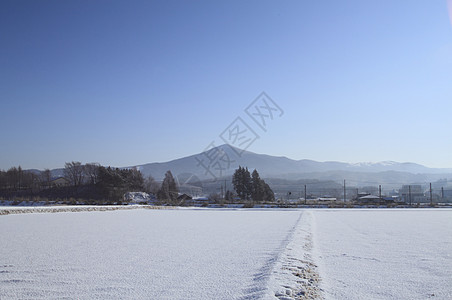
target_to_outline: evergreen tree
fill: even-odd
[[[167,171],[166,173],[160,189],[157,194],[158,199],[161,201],[165,201],[173,205],[177,204],[177,199],[179,190],[172,174],[171,171]]]
[[[259,174],[256,169],[252,172],[251,179],[251,183],[252,187],[251,196],[254,202],[262,202],[264,197],[264,188],[265,182],[260,178]]]
[[[275,200],[274,192],[272,190],[268,184],[263,181],[262,180],[264,188],[263,200],[266,202],[274,202]]]
[[[99,187],[104,197],[116,200],[121,199],[126,192],[141,191],[144,189],[144,180],[142,175],[140,171],[135,169],[123,169],[99,166],[97,173],[97,179],[96,186]]]
[[[246,200],[250,200],[251,195],[252,191],[252,185],[250,172],[249,172],[247,167],[246,166],[243,176],[243,184],[246,192],[245,197]]]
[[[252,188],[251,177],[249,172],[247,168],[242,168],[244,167],[239,166],[239,168],[235,170],[232,181],[235,190],[238,196],[243,200],[249,200],[251,195]]]
[[[261,179],[259,174],[257,170],[254,170],[251,176],[247,168],[240,167],[234,172],[232,180],[233,185],[236,192],[239,197],[243,200],[250,200],[250,195],[253,202],[274,202],[275,197],[273,192],[270,187],[265,181]]]

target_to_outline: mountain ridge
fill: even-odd
[[[349,163],[334,161],[327,161],[321,162],[308,159],[295,160],[284,156],[275,156],[247,151],[225,144],[200,153],[164,162],[156,162],[130,166],[122,168],[135,168],[141,171],[144,177],[152,176],[160,182],[169,169],[180,183],[184,183],[196,181],[209,181],[224,180],[230,177],[238,166],[248,167],[250,171],[257,169],[262,178],[267,178],[293,180],[307,179],[324,180],[332,180],[341,183],[345,178],[348,183],[360,186],[369,185],[388,184],[396,185],[433,182],[442,179],[452,179],[452,168],[430,168],[417,163],[392,161]],[[63,176],[63,168],[50,170],[54,178]],[[220,163],[223,169],[219,170]],[[39,172],[37,169],[32,171]]]
[[[128,168],[137,168],[146,176],[152,176],[158,180],[162,179],[166,170],[171,170],[173,174],[191,173],[202,179],[208,179],[208,177],[221,177],[231,175],[239,165],[258,170],[262,177],[286,177],[287,174],[308,174],[338,171],[362,173],[375,173],[392,171],[397,172],[415,174],[452,174],[452,169],[446,168],[430,168],[417,163],[407,162],[384,161],[372,163],[372,162],[349,163],[334,161],[328,161],[322,162],[306,159],[295,160],[284,156],[273,156],[266,154],[258,154],[250,151],[242,150],[226,144],[225,144],[200,153],[173,160],[166,162],[153,163],[131,166]],[[212,162],[218,166],[223,163],[223,171],[216,168],[209,170],[205,169],[213,155],[217,159]]]

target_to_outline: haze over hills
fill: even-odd
[[[250,151],[244,151],[225,144],[201,153],[166,162],[145,164],[126,167],[139,169],[145,177],[152,176],[157,180],[162,180],[166,171],[170,170],[180,183],[203,181],[226,180],[230,183],[230,177],[238,166],[246,166],[250,171],[257,169],[262,178],[282,179],[291,181],[308,180],[333,181],[337,183],[347,180],[348,185],[357,186],[377,185],[381,184],[388,188],[397,188],[404,184],[413,184],[417,183],[424,184],[442,179],[452,179],[452,168],[430,168],[416,163],[387,161],[374,163],[348,163],[331,161],[321,162],[306,159],[296,160],[287,158],[254,153]],[[52,170],[52,177],[63,177],[63,168]],[[37,173],[41,171],[33,170]]]
[[[245,151],[225,144],[201,153],[163,163],[151,163],[130,167],[136,167],[146,176],[152,175],[156,180],[161,180],[167,170],[171,170],[173,175],[184,174],[191,174],[202,180],[215,179],[232,175],[234,171],[239,165],[248,167],[250,170],[257,169],[263,178],[305,179],[340,180],[346,178],[357,184],[394,182],[398,184],[434,180],[442,178],[452,177],[452,169],[440,168],[430,168],[419,164],[408,162],[401,163],[392,161],[388,161],[373,163],[347,163],[331,161],[321,162],[306,159],[300,160],[295,160],[284,157],[279,157]]]

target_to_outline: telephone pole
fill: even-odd
[[[346,202],[346,182],[344,178],[344,187],[343,185],[344,193],[344,202]]]
[[[430,192],[429,190],[430,194],[430,206],[433,206],[432,193],[432,185],[430,182]]]
[[[304,188],[304,200],[306,206],[307,203],[307,187],[305,183]]]
[[[226,188],[227,180],[224,180],[224,199],[226,197],[227,187]]]
[[[410,208],[412,206],[411,191],[411,185],[408,186],[409,190],[409,202]]]

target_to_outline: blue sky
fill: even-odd
[[[452,167],[452,116],[452,28],[447,1],[361,1],[347,1],[22,1],[0,1],[0,112],[2,128],[0,132],[0,170],[19,165],[25,168],[61,168],[66,161],[98,162],[105,165],[125,166],[170,160],[201,152],[212,142],[222,144],[219,135],[239,116],[261,136],[247,149],[254,152],[300,159],[353,162],[394,160],[415,162],[434,167]],[[243,111],[263,90],[285,111],[282,116],[269,122],[267,132],[262,131]]]

